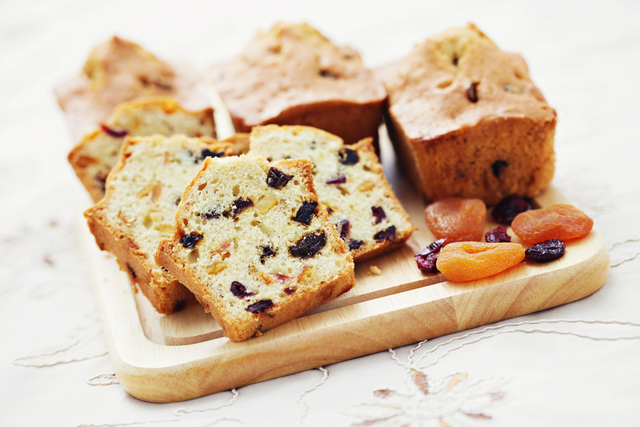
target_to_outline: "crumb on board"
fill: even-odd
[[[377,276],[382,274],[382,272],[377,266],[373,265],[369,267],[369,274]]]

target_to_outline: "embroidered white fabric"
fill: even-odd
[[[637,175],[640,86],[636,75],[640,65],[640,6],[634,2],[558,1],[481,3],[468,0],[452,2],[404,1],[381,4],[326,0],[305,5],[289,0],[233,2],[188,2],[41,0],[22,2],[12,0],[0,2],[0,94],[0,203],[0,379],[0,424],[14,426],[328,426],[567,426],[638,425],[640,412],[640,187]],[[610,249],[612,271],[602,290],[587,298],[558,308],[197,399],[173,404],[150,404],[131,397],[120,386],[109,358],[77,231],[79,214],[73,200],[79,185],[65,159],[72,142],[52,93],[53,86],[78,72],[90,47],[114,33],[137,41],[162,57],[187,59],[201,67],[227,59],[237,53],[257,30],[265,30],[276,20],[309,21],[336,42],[358,48],[368,66],[380,66],[404,56],[414,44],[445,28],[474,22],[506,50],[524,53],[537,84],[559,114],[556,136],[557,172],[554,182],[573,203],[589,213]]]

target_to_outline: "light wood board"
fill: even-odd
[[[424,204],[401,175],[385,132],[381,133],[381,148],[385,173],[418,229],[404,247],[356,267],[356,284],[353,290],[295,320],[242,343],[233,343],[226,339],[214,319],[199,306],[192,306],[169,317],[157,314],[141,293],[136,292],[111,255],[98,249],[83,220],[81,229],[85,241],[109,351],[119,382],[133,397],[152,402],[169,402],[185,400],[337,362],[561,305],[590,295],[602,286],[609,272],[609,254],[602,238],[595,229],[585,238],[568,242],[566,255],[561,259],[545,264],[525,262],[493,277],[466,283],[447,282],[441,274],[424,274],[416,266],[413,255],[434,240],[423,220]],[[553,187],[534,201],[541,207],[568,201]],[[382,271],[381,275],[370,275],[370,267],[375,265]],[[486,230],[497,227],[488,214]]]

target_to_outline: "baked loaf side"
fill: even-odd
[[[72,149],[68,156],[68,160],[79,178],[95,202],[99,201],[104,196],[106,179],[109,172],[118,160],[121,146],[126,136],[145,136],[157,134],[168,136],[175,134],[183,134],[190,137],[198,137],[202,136],[215,137],[215,126],[212,108],[196,111],[187,111],[171,98],[150,98],[121,104],[114,112],[112,119],[90,134],[85,135],[81,142]]]
[[[391,138],[417,189],[430,201],[449,197],[480,198],[488,204],[494,204],[504,197],[514,193],[530,197],[540,194],[548,185],[553,177],[555,160],[553,144],[556,121],[556,114],[530,79],[526,63],[520,55],[503,52],[485,35],[470,23],[466,28],[451,29],[416,46],[410,54],[394,66],[385,70],[383,77],[389,96],[389,107],[385,117]]]
[[[106,185],[106,196],[96,205],[85,212],[85,217],[100,249],[110,251],[116,256],[121,269],[128,273],[132,281],[138,284],[144,294],[159,313],[168,314],[179,310],[194,297],[173,275],[156,264],[153,257],[160,239],[169,236],[173,233],[174,217],[184,189],[202,165],[204,157],[235,155],[233,144],[218,142],[210,138],[189,138],[183,135],[166,136],[156,136],[128,138],[123,146],[119,162],[109,175]]]
[[[186,108],[193,110],[203,109],[210,105],[205,87],[192,67],[182,64],[164,62],[136,44],[117,37],[113,37],[95,47],[91,52],[80,74],[55,88],[55,92],[60,106],[64,112],[73,137],[78,140],[108,119],[112,111],[118,104],[140,98],[160,96],[172,96]]]
[[[351,252],[356,262],[372,258],[401,246],[412,235],[413,227],[408,215],[395,195],[385,176],[373,146],[371,138],[367,138],[354,145],[345,145],[339,137],[314,128],[299,126],[281,126],[270,125],[254,128],[251,134],[249,155],[260,156],[269,160],[275,160],[291,158],[305,158],[311,160],[314,165],[313,171],[314,183],[320,203],[337,229],[346,246]]]
[[[203,167],[186,189],[176,215],[175,232],[171,238],[162,240],[156,254],[156,262],[170,271],[194,293],[206,310],[212,313],[229,339],[236,342],[245,340],[292,319],[317,306],[349,290],[355,282],[353,261],[324,210],[318,207],[311,174],[312,164],[307,160],[287,160],[270,163],[260,158],[243,156],[221,159],[207,159]]]
[[[259,33],[241,54],[229,62],[215,67],[212,76],[213,82],[230,113],[237,132],[249,132],[253,126],[268,124],[308,125],[326,130],[341,137],[349,143],[354,143],[365,137],[377,137],[378,129],[382,116],[382,105],[387,96],[384,88],[364,66],[358,53],[352,48],[335,46],[317,30],[306,24],[288,24],[278,23],[265,33]]]

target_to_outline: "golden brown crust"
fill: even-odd
[[[371,136],[376,138],[381,118],[382,106],[386,96],[384,88],[364,66],[357,52],[349,48],[335,46],[314,29],[306,24],[280,24],[275,25],[266,33],[257,35],[244,52],[229,62],[218,66],[214,69],[213,80],[232,117],[234,125],[239,132],[249,132],[253,126],[269,124],[307,125],[323,129],[340,136],[349,143],[354,143],[363,138]]]
[[[449,30],[416,46],[413,52],[393,67],[387,67],[382,73],[389,95],[389,107],[385,117],[390,135],[414,184],[426,199],[433,201],[447,197],[480,198],[488,204],[492,204],[513,193],[529,196],[536,196],[547,187],[553,176],[554,166],[553,139],[556,121],[556,114],[530,79],[526,64],[521,56],[503,52],[476,27],[469,23],[468,27]]]

